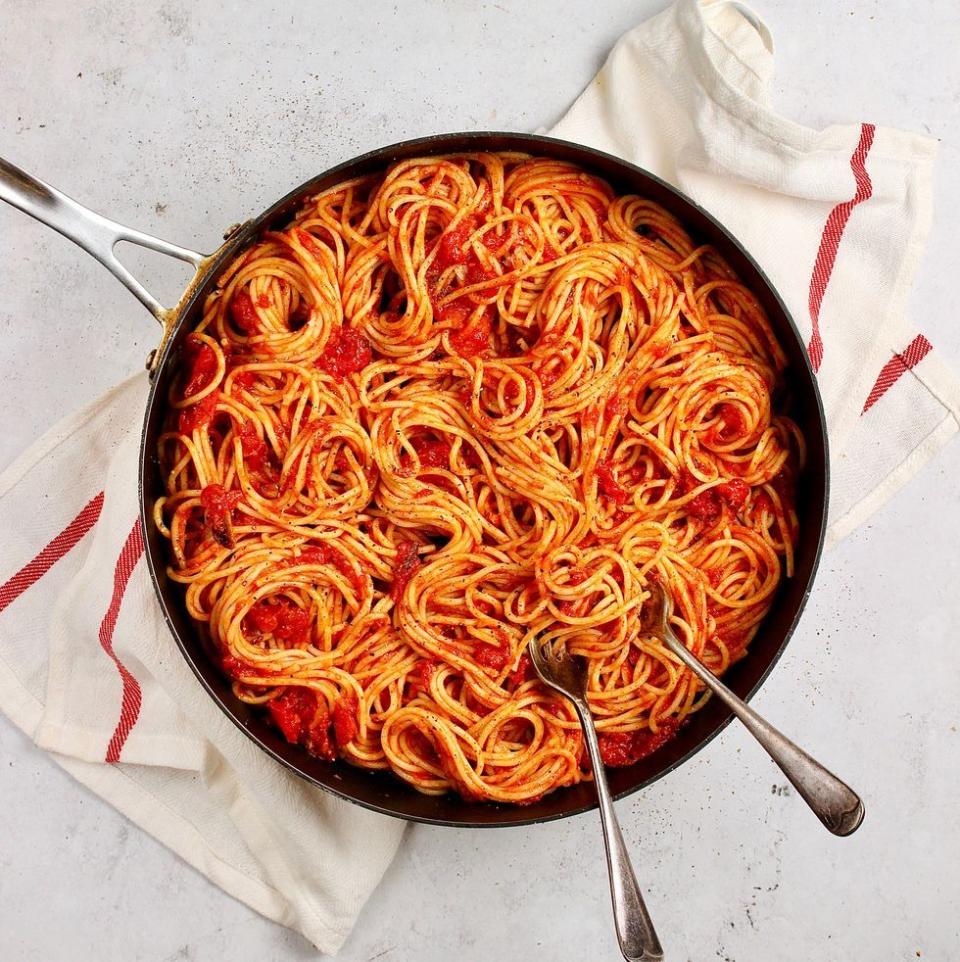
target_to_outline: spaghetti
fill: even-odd
[[[422,792],[522,804],[590,777],[579,725],[569,704],[535,679],[525,648],[533,637],[556,640],[589,660],[589,698],[606,764],[628,765],[660,746],[705,698],[695,679],[641,626],[641,608],[651,581],[661,581],[675,598],[674,626],[686,645],[718,675],[744,654],[783,574],[790,574],[797,527],[793,488],[805,445],[794,423],[777,406],[786,361],[759,304],[711,247],[696,246],[675,218],[641,196],[616,196],[606,183],[567,163],[517,154],[469,154],[407,160],[376,176],[346,181],[313,197],[285,229],[268,232],[230,263],[187,342],[158,450],[167,484],[154,518],[171,547],[170,577],[183,584],[190,617],[206,628],[240,699],[265,708],[284,736],[319,757],[392,772]]]

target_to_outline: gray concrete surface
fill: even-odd
[[[590,78],[619,34],[663,5],[659,0],[556,0],[218,3],[211,0],[4,0],[0,6],[0,153],[118,219],[190,245],[213,248],[221,231],[327,165],[388,141],[449,129],[532,129],[554,122]],[[869,812],[861,832],[845,842],[827,836],[748,737],[733,727],[690,763],[619,809],[670,962],[952,962],[960,957],[960,824],[959,645],[960,446],[955,444],[865,527],[826,558],[803,625],[755,704],[861,789]],[[307,943],[234,902],[71,780],[0,717],[0,960],[257,962],[315,957]],[[617,958],[596,819],[590,816],[532,829],[487,832],[413,828],[340,957],[345,962],[546,959],[568,962]],[[820,3],[756,0],[777,41],[776,104],[784,113],[811,126],[864,120],[925,131],[942,139],[934,227],[910,308],[938,350],[956,364],[960,355],[957,287],[960,9],[953,0]],[[141,366],[157,335],[151,320],[115,281],[66,241],[5,208],[0,211],[0,466],[5,465],[42,430]],[[183,277],[151,262],[158,290],[172,297]]]

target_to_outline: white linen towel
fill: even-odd
[[[324,952],[336,953],[397,848],[403,825],[339,801],[291,775],[249,742],[210,701],[180,656],[162,620],[145,568],[136,501],[138,442],[147,382],[140,374],[51,430],[0,477],[0,708],[63,767],[232,895],[263,914],[302,933]],[[960,426],[957,384],[904,316],[904,303],[930,220],[933,140],[864,124],[811,131],[779,118],[766,104],[773,61],[769,32],[754,16],[735,3],[683,0],[622,38],[601,72],[552,133],[618,154],[677,185],[726,224],[754,255],[783,295],[809,346],[827,409],[834,477],[830,538],[844,536],[911,476]]]

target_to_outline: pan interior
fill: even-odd
[[[241,226],[214,257],[205,277],[185,303],[175,329],[158,364],[147,407],[141,454],[141,508],[149,568],[164,615],[181,651],[207,692],[246,735],[281,763],[318,786],[368,808],[405,819],[453,826],[503,826],[528,824],[576,814],[596,807],[594,788],[589,782],[551,793],[535,804],[523,807],[469,803],[455,796],[424,796],[387,772],[368,772],[343,763],[326,763],[287,743],[263,716],[235,697],[229,684],[208,654],[203,638],[186,613],[181,588],[167,578],[168,550],[152,523],[153,504],[162,491],[156,450],[169,390],[183,341],[199,317],[205,297],[232,256],[262,230],[284,226],[307,197],[345,179],[381,171],[395,161],[421,156],[461,152],[518,151],[569,161],[608,181],[618,194],[635,193],[655,201],[676,216],[698,242],[712,244],[758,298],[789,361],[787,376],[792,396],[791,413],[807,440],[808,458],[798,486],[797,505],[800,527],[793,578],[781,581],[772,608],[750,646],[748,655],[729,669],[723,679],[738,696],[748,699],[765,679],[789,639],[807,599],[820,556],[825,526],[828,483],[826,428],[819,395],[802,341],[785,307],[762,271],[731,235],[705,211],[658,178],[615,157],[582,146],[535,135],[504,133],[455,133],[424,138],[386,147],[341,164],[298,187],[255,219]],[[729,723],[732,714],[716,699],[709,700],[664,747],[630,767],[607,770],[612,792],[618,798],[647,786],[692,756]]]

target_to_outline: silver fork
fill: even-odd
[[[662,640],[671,653],[691,671],[729,707],[766,751],[828,830],[838,836],[850,836],[860,825],[864,816],[864,804],[853,790],[759,715],[728,688],[678,639],[670,624],[673,607],[672,597],[660,584],[653,584],[649,601],[644,613],[650,620],[649,630]]]
[[[630,962],[660,962],[663,958],[663,952],[642,897],[616,816],[609,789],[592,716],[586,699],[587,681],[586,666],[582,660],[570,655],[563,646],[542,646],[536,637],[529,645],[529,652],[534,669],[542,681],[571,701],[581,722],[591,760],[598,797],[617,936],[622,954]]]

